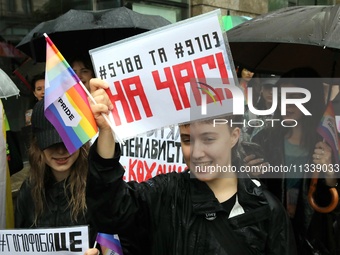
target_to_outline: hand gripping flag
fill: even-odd
[[[331,147],[332,149],[335,161],[339,164],[340,160],[340,153],[339,148],[340,146],[338,134],[336,126],[335,117],[332,101],[329,101],[327,107],[319,125],[317,129],[317,131]]]
[[[101,248],[102,252],[103,255],[123,255],[122,248],[119,240],[118,235],[107,234],[103,233],[98,233],[97,235],[96,242],[99,243]]]
[[[72,154],[84,144],[92,138],[97,133],[98,129],[87,99],[87,90],[73,70],[47,35],[45,33],[46,43],[46,60],[45,83],[45,94],[44,98],[45,108],[45,115],[46,117],[56,129],[63,141],[69,153]]]

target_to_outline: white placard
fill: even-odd
[[[125,141],[124,145],[121,145],[122,155],[120,159],[120,162],[125,169],[124,181],[135,181],[140,182],[148,180],[148,179],[157,175],[172,172],[181,172],[186,171],[187,167],[184,161],[181,147],[179,130],[179,126],[173,126],[147,132],[146,134],[134,137]]]
[[[235,85],[233,77],[234,68],[230,63],[231,56],[221,18],[220,9],[212,12],[195,17],[151,31],[117,42],[91,50],[90,53],[97,77],[107,81],[110,87],[108,92],[114,105],[113,111],[115,130],[118,136],[122,139],[131,138],[155,129],[206,117],[196,113],[201,113],[202,94],[210,95],[208,87],[201,88],[201,83],[213,79],[220,85]],[[225,88],[218,98],[218,102],[210,100],[208,103],[215,106],[209,109],[209,116],[222,115],[232,111],[232,99]]]
[[[0,254],[5,255],[16,255],[28,254],[35,255],[39,254],[50,255],[83,255],[89,246],[88,226],[76,226],[74,227],[53,228],[39,229],[22,229],[0,230]]]

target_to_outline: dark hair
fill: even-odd
[[[237,76],[238,78],[242,78],[242,73],[243,69],[249,70],[250,72],[254,72],[253,71],[243,66],[238,66],[237,69]]]
[[[48,205],[46,202],[46,195],[45,191],[48,180],[53,176],[51,169],[46,163],[43,152],[38,146],[37,139],[33,137],[28,151],[28,155],[30,166],[29,177],[29,181],[32,188],[31,192],[34,203],[34,222],[32,226],[39,226],[39,218],[44,212],[49,210]],[[72,169],[70,173],[69,180],[65,187],[65,191],[68,196],[68,202],[70,209],[70,219],[75,223],[85,214],[87,209],[86,202],[86,183],[88,164],[87,157],[88,159],[89,141],[79,149],[79,156],[71,167]]]
[[[262,92],[264,88],[268,88],[272,89],[275,87],[277,87],[277,83],[279,79],[278,77],[271,76],[267,77],[265,76],[263,77],[259,77],[259,83],[261,87]],[[255,103],[255,108],[259,110],[267,110],[266,101],[264,98],[261,92]],[[254,79],[250,80],[253,81]]]
[[[32,91],[35,91],[35,85],[38,80],[45,80],[45,72],[41,73],[40,73],[34,76],[33,77],[31,81],[31,85]]]
[[[283,74],[277,83],[278,87],[280,87],[285,84],[291,84],[298,87],[304,88],[309,90],[311,94],[311,99],[306,103],[304,105],[311,115],[303,115],[301,121],[302,129],[303,129],[301,141],[301,145],[305,148],[314,148],[316,142],[318,138],[316,131],[318,125],[322,116],[326,106],[325,103],[324,91],[323,84],[321,78],[317,72],[313,69],[309,67],[302,67],[293,69]],[[281,118],[281,113],[279,107],[278,108],[274,115],[274,118]],[[284,133],[288,133],[289,129],[285,128],[286,129]]]
[[[71,59],[70,64],[72,66],[74,62],[78,61],[83,63],[85,67],[86,68],[94,72],[93,66],[90,58],[88,54],[86,53],[82,54],[80,54],[75,56]]]
[[[242,70],[244,69],[243,66],[238,66],[237,69],[237,77],[240,78],[242,77]]]

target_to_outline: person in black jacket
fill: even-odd
[[[339,209],[328,213],[321,213],[315,210],[308,202],[308,196],[312,175],[318,167],[322,167],[316,189],[315,199],[321,208],[330,205],[331,197],[329,189],[337,186],[336,168],[340,165],[334,164],[334,159],[331,147],[320,135],[317,131],[318,126],[326,107],[324,97],[322,81],[316,71],[308,67],[302,67],[293,69],[282,75],[277,83],[280,90],[284,88],[303,88],[308,90],[311,95],[310,99],[303,105],[312,115],[305,115],[295,104],[286,104],[286,114],[281,116],[281,107],[274,114],[273,119],[278,119],[274,126],[262,130],[254,137],[252,141],[259,144],[263,149],[264,153],[262,157],[255,158],[255,155],[249,155],[243,159],[250,165],[256,165],[260,164],[279,167],[284,166],[292,171],[267,172],[259,176],[271,192],[278,197],[285,207],[292,222],[299,254],[303,255],[320,254],[340,254],[340,236],[336,232],[335,224]],[[288,98],[294,102],[304,97],[302,93],[288,93]]]
[[[53,125],[44,117],[44,100],[39,100],[33,109],[32,120],[32,140],[28,151],[30,167],[29,176],[23,183],[18,194],[15,210],[15,228],[41,228],[56,227],[78,225],[87,225],[86,212],[86,203],[85,190],[88,164],[87,159],[89,146],[88,143],[84,145],[74,153],[70,155],[66,149],[59,135]]]
[[[32,121],[32,131],[33,135],[31,144],[29,150],[29,159],[30,167],[29,176],[22,185],[18,194],[15,211],[15,228],[41,228],[60,227],[80,225],[89,225],[89,230],[90,246],[92,247],[95,242],[97,231],[90,223],[88,218],[86,198],[86,182],[88,170],[88,162],[89,142],[85,144],[75,152],[70,155],[57,131],[54,127],[44,116],[44,100],[40,100],[35,106],[33,110]],[[123,249],[124,255],[134,254],[139,249],[132,243],[133,237],[119,236]]]
[[[224,125],[213,126],[212,120],[197,121],[180,127],[182,150],[186,163],[190,170],[179,173],[175,172],[158,175],[144,182],[138,183],[134,181],[128,182],[123,181],[124,169],[119,163],[120,153],[119,144],[115,143],[110,129],[99,112],[95,116],[100,129],[98,139],[91,147],[89,155],[89,177],[87,181],[87,192],[88,212],[93,224],[102,232],[115,234],[128,233],[135,235],[141,244],[139,254],[179,254],[183,255],[220,254],[266,254],[289,255],[296,254],[294,239],[288,217],[283,207],[277,199],[261,186],[260,182],[240,173],[242,168],[237,157],[237,146],[240,133],[240,127]],[[91,92],[95,99],[101,100],[107,96],[103,88],[109,88],[103,80],[92,79],[90,83]],[[96,249],[90,249],[84,254],[91,255],[99,253]],[[102,108],[106,111],[112,104]],[[235,116],[225,116],[229,120]]]
[[[85,190],[87,171],[87,162],[88,146],[87,144],[70,156],[67,151],[59,135],[54,127],[44,116],[44,100],[41,100],[35,105],[32,117],[32,141],[29,150],[29,161],[30,165],[29,178],[25,180],[19,192],[16,208],[16,227],[50,227],[70,225],[76,223],[84,223],[86,207]],[[64,190],[67,186],[67,192]]]

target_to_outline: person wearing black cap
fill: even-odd
[[[32,117],[32,140],[29,150],[29,159],[30,167],[29,176],[24,182],[21,187],[17,198],[15,212],[15,228],[40,228],[59,227],[79,225],[89,225],[89,230],[90,246],[93,246],[97,233],[89,218],[86,201],[86,184],[88,168],[95,167],[96,163],[89,159],[89,142],[85,144],[72,155],[69,154],[61,138],[55,128],[44,116],[44,100],[40,100],[34,107]],[[92,147],[98,151],[102,157],[107,158],[112,157],[109,149],[102,145],[104,141],[110,141],[114,138],[112,134],[111,128],[103,117],[110,109],[106,106],[111,104],[106,93],[100,90],[97,98],[94,94],[97,104],[91,106],[97,124],[100,130],[98,140]],[[123,249],[124,255],[135,254],[139,254],[139,249],[137,241],[132,239],[131,235],[121,236],[119,236]],[[120,150],[116,151],[120,156]]]
[[[271,108],[272,107],[273,99],[273,88],[277,87],[276,84],[278,82],[279,78],[278,76],[270,76],[272,77],[262,78],[260,79],[261,89],[259,98],[256,104],[255,108],[259,110],[266,110]],[[267,119],[271,119],[273,116],[273,114],[267,114],[269,115],[257,116],[257,118],[262,120],[264,124],[262,126],[256,127],[253,130],[250,139],[251,139],[259,132],[264,128],[267,126],[268,122],[266,122]]]
[[[273,88],[276,87],[276,83],[279,79],[279,76],[271,75],[273,76],[259,78],[261,88],[259,97],[253,107],[258,110],[266,110],[271,108],[273,100]],[[254,114],[248,109],[245,113],[245,119],[247,123],[251,123],[251,125],[247,124],[242,129],[242,141],[251,141],[256,134],[264,128],[265,128],[268,123],[266,120],[272,118],[273,114],[259,116]]]
[[[70,155],[64,145],[61,138],[55,128],[44,116],[44,100],[40,100],[34,107],[32,115],[32,136],[28,154],[30,166],[29,176],[23,183],[21,187],[17,198],[15,210],[15,228],[39,228],[56,227],[87,224],[86,213],[86,204],[85,193],[88,164],[87,158],[89,145],[87,143],[74,153]]]
[[[273,88],[276,87],[276,84],[280,77],[274,76],[271,77],[265,78],[261,78],[260,81],[261,87],[260,96],[256,104],[256,109],[261,110],[269,109],[272,105]]]

